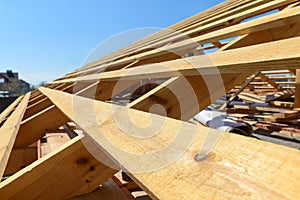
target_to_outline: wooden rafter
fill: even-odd
[[[30,93],[27,93],[23,98],[16,108],[14,112],[10,115],[0,129],[0,176],[1,178],[4,172],[11,152],[19,129],[21,120],[23,116],[29,99]],[[12,108],[7,108],[10,109]]]
[[[57,150],[35,162],[29,167],[25,168],[8,179],[4,182],[0,184],[1,199],[66,199],[75,195],[81,194],[82,190],[86,192],[92,192],[94,188],[95,188],[108,179],[117,171],[102,164],[90,154],[80,139],[80,137],[76,137]],[[34,187],[34,191],[30,190]]]
[[[269,144],[252,139],[228,134],[186,123],[171,119],[162,119],[162,117],[120,107],[116,108],[119,115],[123,112],[129,112],[129,115],[135,117],[137,125],[143,127],[149,117],[153,120],[162,121],[166,120],[166,126],[158,132],[154,138],[143,140],[131,137],[126,134],[122,134],[122,130],[118,128],[117,122],[111,119],[112,112],[113,107],[109,104],[44,88],[40,90],[51,99],[69,118],[73,120],[99,144],[101,148],[106,150],[106,152],[124,168],[128,170],[131,175],[139,184],[143,188],[154,198],[161,199],[167,198],[170,192],[178,198],[184,198],[186,194],[182,192],[190,189],[189,196],[197,199],[208,198],[214,196],[230,198],[233,185],[240,186],[235,188],[235,194],[239,197],[245,197],[244,194],[255,199],[265,197],[294,199],[298,194],[297,187],[289,187],[291,185],[297,184],[296,180],[300,178],[300,172],[294,170],[294,164],[300,163],[298,150],[286,148],[277,148],[277,145]],[[168,136],[171,130],[180,125],[185,130],[191,130],[182,136],[178,135],[176,137],[186,137],[190,134],[194,134],[194,139],[180,159],[166,167],[149,173],[145,172],[141,174],[130,171],[137,165],[148,165],[142,160],[134,159],[135,155],[118,154],[117,149],[109,147],[108,143],[104,141],[102,137],[105,137],[114,142],[115,145],[127,152],[148,152],[147,148],[162,147],[175,138]],[[65,102],[75,102],[80,105],[87,104],[93,104],[95,113],[101,112],[101,116],[97,115],[98,124],[90,124],[81,120],[74,118],[74,109],[76,106]],[[199,163],[194,160],[194,157],[200,149],[206,134],[220,134],[220,139],[218,144],[208,156],[206,161]],[[184,140],[178,140],[176,144],[171,148],[180,150],[179,146],[184,147]],[[165,183],[166,180],[173,187],[161,187],[159,182]],[[276,176],[266,173],[264,166],[268,166],[268,171],[278,174]],[[285,169],[284,171],[279,170],[284,163]],[[159,161],[159,154],[155,154],[155,158]],[[209,187],[212,183],[216,189],[215,190]],[[294,163],[287,163],[286,161],[292,159]],[[253,188],[253,192],[250,192],[249,187]],[[99,129],[105,135],[99,134]],[[290,176],[288,177],[284,176],[287,172]],[[239,152],[248,152],[241,155]],[[186,187],[181,187],[183,182]],[[103,122],[107,126],[101,126]],[[159,177],[165,180],[161,182]],[[86,112],[86,117],[90,114]],[[224,186],[223,182],[228,182]],[[131,128],[134,133],[134,127]],[[250,181],[251,185],[246,183]],[[232,147],[228,149],[228,145]],[[288,191],[284,188],[288,187]],[[122,123],[127,123],[126,120]],[[241,145],[234,145],[236,143]],[[260,168],[253,167],[260,166]]]

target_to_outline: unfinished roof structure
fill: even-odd
[[[74,71],[32,92],[20,97],[0,115],[1,126],[0,133],[0,176],[5,177],[0,184],[0,199],[68,199],[92,193],[116,174],[119,170],[123,170],[131,179],[153,199],[298,199],[300,183],[300,157],[299,150],[213,129],[197,124],[189,123],[190,119],[233,88],[245,88],[244,81],[258,89],[292,90],[295,96],[294,108],[300,107],[300,61],[300,3],[296,0],[228,0],[223,3],[149,36]],[[41,144],[49,132],[58,132],[64,130],[69,138],[63,145],[47,154],[40,151]],[[120,199],[110,192],[109,196],[87,197],[78,199]],[[287,76],[275,76],[267,75],[283,72],[277,70],[285,70],[294,81],[286,83]],[[133,198],[127,195],[127,199]]]

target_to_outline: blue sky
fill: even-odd
[[[164,28],[169,26],[221,2],[223,0],[195,1],[197,0],[174,0],[170,1],[156,0],[149,1],[137,0],[117,0],[113,1],[89,0],[31,0],[27,1],[21,0],[1,0],[0,5],[0,71],[11,69],[20,73],[21,78],[31,83],[36,85],[43,81],[50,81],[71,71],[80,67],[84,60],[97,45],[108,38],[121,32],[133,29],[147,27],[155,27]]]

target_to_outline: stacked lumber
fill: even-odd
[[[300,149],[299,141],[300,135],[300,111],[295,105],[295,103],[299,97],[299,93],[295,90],[295,86],[292,88],[283,87],[273,84],[273,87],[270,91],[269,88],[260,88],[252,87],[251,83],[255,79],[260,80],[260,76],[263,74],[268,74],[267,78],[274,79],[279,79],[284,80],[286,76],[279,77],[278,74],[284,73],[288,73],[290,79],[290,75],[294,70],[286,71],[288,70],[277,70],[275,71],[265,71],[255,74],[248,78],[239,90],[233,90],[227,95],[231,96],[226,103],[224,103],[219,109],[225,111],[229,118],[232,117],[239,121],[243,121],[251,124],[254,131],[253,132],[252,136],[267,141]],[[297,78],[294,74],[294,80]],[[280,82],[282,84],[286,84],[281,82]]]
[[[224,132],[187,122],[194,116],[238,85],[251,82],[246,79],[253,74],[262,74],[272,81],[270,70],[291,70],[296,77],[295,86],[295,104],[299,100],[298,75],[295,71],[300,66],[300,9],[298,0],[229,0],[112,53],[82,67],[36,90],[21,97],[1,114],[0,143],[0,173],[7,178],[0,183],[0,199],[48,199],[133,198],[127,193],[121,196],[119,188],[117,193],[111,192],[117,187],[115,183],[111,184],[115,174],[121,170],[127,174],[137,185],[153,199],[297,199],[300,182],[300,158],[298,150],[261,141],[251,138]],[[48,152],[24,161],[19,167],[12,168],[15,163],[10,161],[23,159],[29,147],[41,148],[41,143],[63,129],[63,138],[52,140],[63,144],[54,148],[48,146]],[[298,115],[296,110],[292,112],[275,112],[282,117]],[[15,154],[16,149],[24,153]],[[7,174],[6,169],[13,169]],[[262,110],[256,107],[252,110]]]
[[[233,113],[246,114],[242,117],[246,117],[257,118],[261,120],[273,122],[287,122],[290,120],[298,119],[300,116],[300,111],[298,110],[294,110],[281,108],[267,107],[251,106],[251,104],[247,105],[235,105],[231,108],[226,109],[226,112],[231,113]]]
[[[264,119],[262,120],[273,122],[283,122],[294,121],[300,117],[300,110],[295,107],[294,104],[299,97],[299,94],[296,94],[294,84],[293,89],[289,88],[285,88],[278,85],[278,87],[273,87],[273,92],[271,92],[267,89],[257,88],[256,87],[251,89],[252,91],[246,88],[251,85],[254,75],[253,75],[247,79],[242,87],[238,90],[231,90],[229,94],[227,94],[231,96],[228,100],[224,105],[220,107],[221,111],[225,109],[227,113],[244,114],[243,118],[247,116],[252,118],[256,118],[259,120]],[[263,74],[276,74],[281,73],[285,70],[277,71],[260,72],[259,74],[256,74],[255,78]],[[280,91],[277,89],[280,88]]]
[[[296,78],[295,73],[294,75],[291,69],[291,71],[287,70],[271,70],[267,71],[263,71],[253,80],[247,86],[248,90],[258,90],[262,92],[278,91],[282,91],[285,89],[295,89],[295,84],[296,84],[295,80]],[[238,85],[234,87],[238,89],[242,87],[243,86]]]

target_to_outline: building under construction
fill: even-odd
[[[299,199],[300,177],[300,118],[300,0],[228,0],[216,6],[142,39],[80,68],[36,90],[21,96],[0,114],[0,171],[2,179],[0,186],[0,199],[59,199],[63,200],[102,199],[269,199]]]

